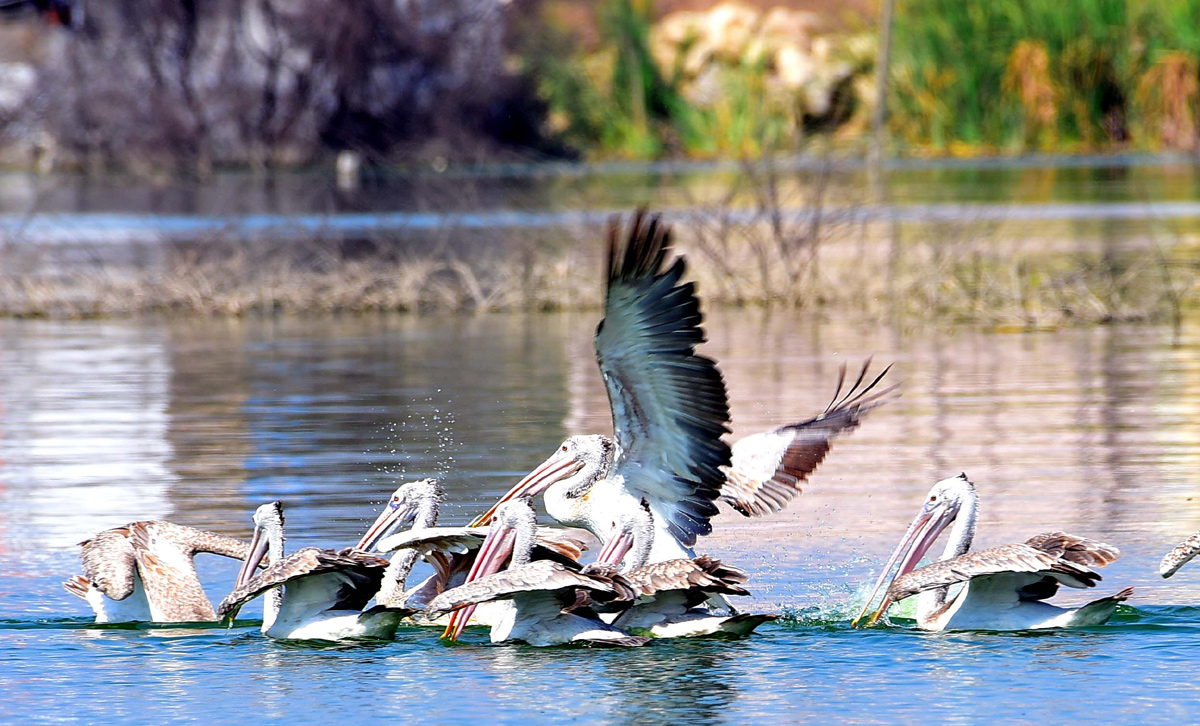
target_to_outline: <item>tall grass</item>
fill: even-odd
[[[1006,150],[1033,148],[1092,149],[1132,143],[1141,147],[1195,148],[1194,120],[1200,95],[1196,61],[1200,56],[1200,0],[993,0],[981,3],[952,0],[902,0],[897,13],[893,92],[890,101],[894,129],[905,141],[944,150],[967,146]]]

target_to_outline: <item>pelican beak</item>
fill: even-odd
[[[635,542],[631,533],[623,530],[617,532],[606,542],[597,559],[597,564],[618,567]]]
[[[409,523],[415,518],[416,508],[414,504],[403,502],[389,502],[388,504],[369,528],[355,547],[355,549],[365,552],[371,551],[383,537],[389,535],[405,524]]]
[[[514,549],[517,530],[498,521],[493,524],[470,569],[464,584],[471,582],[499,571]],[[472,604],[455,611],[451,614],[450,621],[441,637],[453,641],[459,637],[476,609],[478,605]]]
[[[892,582],[913,570],[941,533],[954,519],[957,513],[941,503],[928,502],[917,515],[899,544],[880,573],[872,591],[858,616],[852,622],[852,627],[857,627],[886,581],[889,590]],[[868,620],[867,625],[874,625],[892,603],[891,597],[886,593],[879,607]],[[900,560],[901,566],[889,577],[893,567]]]
[[[580,471],[585,464],[565,452],[558,451],[532,472],[520,481],[483,515],[473,521],[469,526],[474,527],[484,526],[490,523],[499,505],[514,498],[523,497],[534,497],[543,492],[552,485]]]
[[[263,535],[262,527],[256,524],[250,545],[249,552],[238,574],[234,589],[245,586],[267,553],[269,542]]]

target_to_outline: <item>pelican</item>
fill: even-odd
[[[680,283],[686,267],[682,258],[665,265],[671,247],[669,231],[657,218],[637,214],[622,245],[616,223],[610,226],[604,315],[594,339],[597,360],[608,392],[614,428],[614,439],[599,435],[575,436],[501,498],[500,502],[543,494],[547,512],[562,524],[585,527],[606,542],[619,519],[647,501],[656,529],[650,560],[654,562],[693,557],[696,538],[711,532],[710,518],[718,512],[716,501],[722,498],[747,517],[781,510],[825,456],[835,435],[855,428],[863,414],[881,404],[893,389],[869,395],[883,374],[861,390],[867,371],[866,365],[849,392],[816,418],[742,439],[732,449],[724,439],[729,411],[724,381],[714,361],[694,351],[704,339],[699,304],[692,283]],[[495,511],[494,507],[472,524],[487,524]]]
[[[647,500],[659,532],[654,541],[658,560],[681,557],[700,534],[707,534],[725,476],[722,469],[731,463],[730,446],[723,440],[729,415],[724,382],[713,360],[695,353],[696,346],[704,340],[699,303],[692,283],[680,283],[686,267],[682,257],[665,266],[671,246],[669,230],[655,218],[639,213],[633,221],[627,238],[622,245],[615,221],[609,228],[605,313],[595,335],[596,356],[607,388],[613,416],[615,442],[599,436],[570,438],[556,454],[504,496],[500,502],[545,493],[546,510],[560,523],[585,527],[605,541],[620,514]],[[475,523],[489,522],[495,507]]]
[[[411,530],[426,530],[436,525],[440,514],[440,505],[444,498],[444,491],[438,482],[432,477],[404,484],[396,489],[381,512],[356,545],[355,550],[370,552],[381,539],[394,533],[407,524],[411,524]],[[413,549],[396,549],[385,574],[382,585],[375,598],[377,604],[395,607],[403,606],[409,593],[404,592],[406,581],[416,563],[420,553]]]
[[[711,532],[710,518],[718,512],[715,502],[722,497],[748,516],[781,509],[823,458],[835,434],[854,428],[862,414],[881,403],[883,394],[866,397],[878,378],[862,391],[856,390],[866,374],[866,367],[849,393],[815,419],[743,439],[733,452],[724,438],[729,411],[724,381],[714,361],[694,351],[704,339],[699,304],[692,284],[680,282],[686,268],[682,257],[665,266],[671,246],[669,231],[657,218],[637,214],[622,245],[616,223],[610,226],[604,315],[594,338],[597,360],[609,396],[615,438],[598,435],[575,436],[501,498],[499,503],[543,494],[547,512],[560,523],[585,527],[606,542],[617,522],[646,501],[652,513],[656,531],[649,560],[656,562],[693,557],[696,538]],[[472,524],[487,524],[495,511],[495,506]]]
[[[747,635],[764,622],[776,619],[773,615],[759,615],[733,612],[728,615],[718,615],[700,606],[714,595],[750,595],[742,586],[749,579],[745,571],[704,555],[688,559],[677,559],[647,564],[654,530],[651,515],[644,507],[639,514],[624,518],[600,554],[596,564],[618,567],[625,561],[621,573],[633,586],[638,597],[632,604],[624,602],[614,603],[609,607],[615,617],[610,622],[621,629],[633,632],[645,631],[657,638],[704,636],[719,633]]]
[[[96,623],[109,623],[143,621],[158,622],[206,622],[218,620],[216,614],[202,587],[195,569],[194,556],[198,553],[208,553],[243,560],[249,551],[247,543],[219,534],[163,521],[140,521],[104,531],[80,543],[84,575],[76,575],[62,584],[66,591],[87,601],[94,611]]]
[[[1159,573],[1163,578],[1168,578],[1175,574],[1182,566],[1194,558],[1200,551],[1200,532],[1192,535],[1178,545],[1165,555],[1160,564]]]
[[[603,621],[588,607],[590,603],[633,599],[636,594],[628,582],[611,566],[591,566],[584,568],[550,560],[532,560],[537,528],[536,515],[528,497],[505,502],[497,511],[486,538],[464,584],[438,595],[428,604],[427,615],[434,619],[451,612],[455,614],[445,636],[452,640],[458,638],[477,605],[503,600],[499,619],[491,627],[490,636],[492,643],[518,639],[536,647],[578,642],[623,646],[642,646],[649,638],[632,635]],[[511,559],[508,568],[501,571],[505,561]]]
[[[364,612],[363,608],[378,591],[390,562],[352,549],[337,551],[308,547],[284,557],[284,518],[281,502],[275,501],[258,507],[253,517],[255,527],[249,553],[238,576],[235,588],[221,603],[216,613],[220,618],[232,620],[247,601],[266,593],[261,631],[268,637],[279,639],[335,641],[354,638],[392,638],[400,622],[411,610],[378,606]],[[269,553],[270,565],[261,573],[251,576],[257,566]]]
[[[853,625],[862,619],[897,561],[901,563],[880,605],[868,622],[876,622],[892,603],[918,594],[917,625],[924,630],[1016,630],[1099,625],[1110,619],[1118,604],[1132,596],[1132,588],[1069,610],[1044,602],[1055,595],[1060,585],[1077,588],[1090,588],[1103,578],[1091,568],[1108,564],[1120,557],[1118,549],[1105,543],[1060,532],[1043,533],[1026,541],[971,552],[978,511],[978,499],[975,487],[964,474],[937,482],[929,492],[923,507],[883,569],[868,600]],[[953,523],[945,550],[938,562],[913,570],[943,531]],[[953,595],[950,587],[962,585]]]

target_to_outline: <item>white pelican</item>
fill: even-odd
[[[901,563],[881,604],[868,623],[874,623],[893,602],[918,594],[917,625],[925,630],[1015,630],[1097,625],[1108,621],[1118,604],[1132,595],[1132,588],[1069,610],[1044,602],[1055,595],[1060,585],[1077,588],[1090,588],[1103,578],[1090,567],[1107,565],[1120,557],[1117,548],[1098,541],[1059,532],[1040,534],[1022,543],[1013,543],[970,553],[977,521],[978,499],[974,485],[963,474],[934,484],[921,510],[883,569],[854,626],[862,619],[897,561]],[[945,550],[938,562],[913,570],[942,531],[953,524]],[[961,586],[951,595],[951,586]]]
[[[670,245],[668,229],[655,218],[638,214],[621,249],[616,224],[610,227],[605,312],[594,339],[598,363],[608,392],[615,436],[571,436],[554,454],[501,498],[500,502],[543,494],[547,512],[560,523],[586,527],[605,541],[618,521],[644,501],[650,506],[656,530],[650,562],[692,557],[696,537],[711,532],[710,518],[718,512],[715,501],[722,498],[747,517],[781,510],[828,452],[835,435],[855,428],[863,414],[881,404],[894,388],[868,396],[883,374],[862,389],[868,366],[841,400],[842,378],[832,404],[817,418],[742,439],[732,449],[724,440],[729,413],[724,382],[714,362],[694,351],[704,339],[698,302],[691,283],[680,283],[685,267],[682,257],[665,266]],[[472,523],[487,524],[495,508]]]
[[[435,479],[429,478],[403,484],[397,488],[381,512],[354,548],[369,553],[381,539],[395,533],[402,527],[410,524],[412,530],[426,530],[436,526],[445,492]],[[413,549],[398,549],[392,557],[381,587],[375,598],[378,605],[402,607],[408,597],[405,588],[406,581],[416,563],[420,553]]]
[[[742,586],[749,579],[745,571],[704,555],[688,559],[677,559],[647,564],[654,530],[649,510],[641,509],[639,515],[625,517],[598,557],[597,564],[618,567],[625,561],[621,573],[633,586],[638,596],[634,603],[614,603],[608,608],[614,616],[609,622],[622,629],[633,632],[645,631],[657,638],[704,636],[717,633],[748,634],[764,622],[776,619],[775,615],[736,613],[720,615],[700,606],[714,595],[750,595]]]
[[[335,641],[352,638],[392,638],[402,619],[413,611],[379,606],[363,611],[370,599],[378,592],[389,561],[351,549],[339,551],[305,548],[287,557],[283,556],[284,524],[282,505],[276,501],[258,507],[254,515],[254,536],[233,592],[222,601],[217,611],[219,617],[231,620],[247,601],[266,593],[262,631],[268,638]],[[250,576],[268,553],[272,562],[263,572]]]
[[[142,521],[103,531],[80,544],[84,575],[77,575],[62,584],[66,591],[87,601],[94,611],[97,623],[145,621],[156,622],[209,622],[218,618],[202,587],[195,569],[194,556],[198,553],[209,553],[244,560],[250,547],[244,542],[219,534],[163,521]]]
[[[478,604],[503,601],[497,620],[491,627],[490,636],[492,643],[518,639],[536,647],[578,642],[623,646],[642,646],[649,638],[632,635],[603,621],[587,606],[591,603],[633,599],[636,594],[628,582],[611,566],[591,566],[584,568],[550,560],[532,560],[537,528],[536,515],[528,497],[505,502],[496,512],[488,534],[464,584],[438,595],[429,604],[426,615],[435,619],[446,613],[455,613],[445,637],[457,639]],[[510,566],[500,571],[507,559]]]
[[[686,267],[681,257],[666,266],[670,246],[669,231],[657,218],[638,213],[623,244],[619,242],[616,222],[610,227],[604,316],[595,333],[596,356],[607,388],[613,416],[615,445],[603,437],[576,437],[565,442],[559,452],[502,498],[501,502],[545,492],[546,511],[561,523],[585,527],[606,540],[618,514],[647,500],[661,535],[655,537],[654,546],[663,550],[659,560],[681,557],[699,535],[710,532],[709,518],[718,512],[716,504],[731,457],[729,445],[723,440],[729,413],[724,382],[713,360],[695,353],[695,347],[704,340],[699,305],[692,283],[680,283]],[[483,524],[493,515],[491,510],[476,523]]]
[[[1163,578],[1168,578],[1175,574],[1182,566],[1194,558],[1200,551],[1200,532],[1192,535],[1178,545],[1165,555],[1160,564],[1159,573]]]

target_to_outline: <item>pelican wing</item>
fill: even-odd
[[[854,384],[842,397],[842,383],[845,377],[845,367],[841,369],[837,390],[829,407],[819,415],[811,419],[740,439],[732,446],[732,465],[724,469],[726,478],[719,497],[745,516],[761,516],[780,511],[801,491],[801,486],[825,458],[837,436],[856,429],[864,415],[890,400],[896,386],[871,394],[890,368],[886,368],[865,387],[859,388],[865,379],[870,363],[868,358]]]
[[[1077,588],[1093,587],[1102,577],[1085,565],[1058,557],[1024,543],[1005,545],[969,553],[920,568],[896,579],[889,589],[889,597],[898,601],[924,591],[970,581],[975,578],[1017,573],[1031,575],[1027,578],[1018,578],[1022,599],[1045,599],[1053,595],[1059,584]],[[1055,581],[1053,587],[1043,581],[1048,578]]]
[[[605,316],[597,330],[594,342],[599,365],[609,396],[618,455],[614,471],[634,495],[646,499],[660,522],[683,544],[693,545],[697,536],[711,532],[709,519],[718,512],[715,503],[725,479],[721,468],[730,464],[730,449],[723,439],[729,412],[724,380],[712,359],[696,354],[695,347],[704,341],[699,304],[692,283],[680,284],[685,268],[682,258],[663,269],[670,243],[668,229],[655,218],[637,214],[622,250],[615,222],[610,229]]]
[[[1099,541],[1062,532],[1056,531],[1037,535],[1026,541],[1027,545],[1062,559],[1088,567],[1106,566],[1119,558],[1121,553],[1117,547]]]
[[[124,600],[133,592],[136,572],[136,559],[129,537],[131,524],[101,532],[91,538],[80,543],[82,548],[81,557],[85,577],[107,596],[114,600]]]
[[[1200,552],[1200,532],[1192,535],[1165,555],[1160,564],[1159,573],[1164,578],[1170,577]]]
[[[270,589],[305,578],[336,573],[341,579],[340,585],[328,609],[362,610],[379,589],[389,561],[350,549],[335,551],[309,547],[300,550],[271,565],[251,578],[244,586],[237,588],[223,600],[217,610],[217,615],[223,618],[237,611],[242,605]]]
[[[415,549],[425,557],[434,553],[465,554],[479,549],[488,534],[488,527],[432,527],[414,529],[384,538],[378,544],[375,550],[386,553],[402,549]],[[595,545],[596,538],[588,531],[572,528],[538,527],[533,559],[550,559],[565,563],[577,561],[582,553]]]
[[[216,620],[216,614],[200,582],[191,560],[195,539],[185,536],[187,531],[204,534],[200,530],[164,522],[136,522],[127,526],[129,539],[154,620],[168,622],[207,622]]]
[[[744,571],[707,556],[700,556],[695,558],[670,560],[651,564],[633,569],[623,575],[633,585],[639,596],[648,596],[672,591],[693,590],[703,593],[716,592],[737,595],[749,595],[748,591],[740,586],[748,580],[748,576]]]
[[[616,599],[632,599],[636,594],[631,585],[611,568],[601,567],[580,570],[547,560],[539,560],[527,564],[509,568],[447,591],[432,600],[427,609],[427,615],[431,618],[474,604],[517,597],[525,593],[552,593],[561,600],[562,606],[566,607],[577,601],[576,592],[582,590],[591,598],[600,601],[610,601]]]

